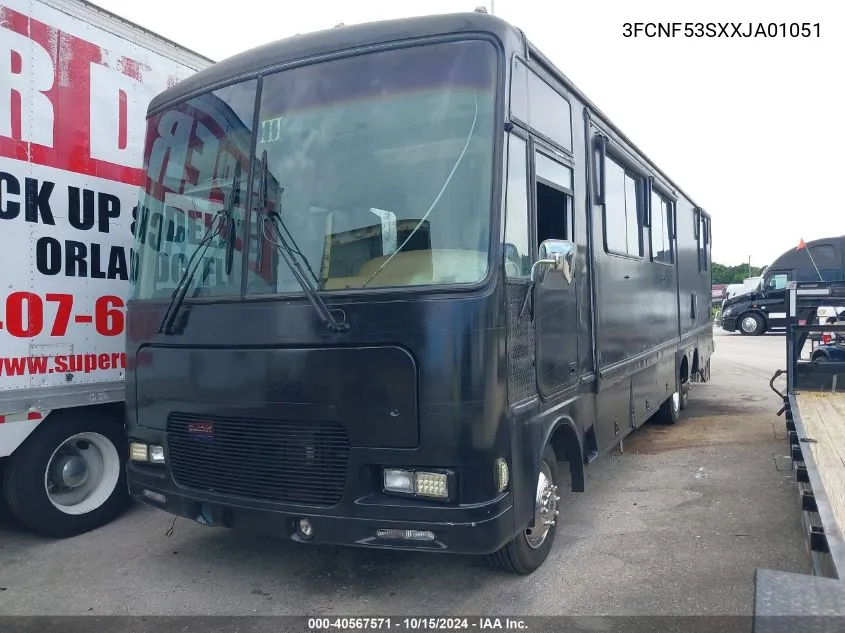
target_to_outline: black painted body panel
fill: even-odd
[[[582,490],[585,461],[607,451],[649,418],[674,391],[682,362],[705,363],[713,350],[709,270],[699,271],[693,227],[694,205],[676,186],[678,227],[675,264],[668,266],[611,255],[604,251],[601,207],[594,202],[590,157],[594,134],[599,129],[637,157],[647,171],[666,178],[555,68],[506,23],[489,15],[459,14],[341,28],[272,44],[212,66],[155,98],[151,110],[225,81],[307,58],[381,43],[453,33],[485,33],[497,39],[503,52],[500,114],[506,119],[511,56],[519,55],[571,102],[574,177],[573,228],[577,250],[573,284],[535,288],[526,313],[520,314],[527,285],[506,282],[503,266],[496,264],[483,282],[471,288],[322,293],[329,308],[342,308],[351,327],[347,333],[332,333],[325,328],[304,296],[241,300],[187,301],[183,325],[171,336],[155,334],[166,305],[158,301],[130,302],[128,319],[127,428],[130,437],[151,443],[164,442],[167,417],[173,412],[280,419],[332,420],[344,425],[351,440],[347,487],[341,501],[330,509],[244,501],[238,497],[181,489],[165,470],[131,466],[129,479],[133,495],[144,502],[142,489],[169,495],[168,511],[194,518],[198,502],[211,504],[223,517],[229,508],[248,525],[264,512],[275,533],[296,536],[284,527],[286,519],[306,515],[351,522],[349,535],[334,524],[327,542],[390,546],[366,541],[361,523],[374,528],[379,521],[404,529],[435,529],[445,550],[489,552],[504,544],[532,519],[540,456],[549,441],[570,466],[574,490]],[[442,467],[455,470],[458,494],[446,503],[384,495],[379,474],[382,466]],[[501,133],[496,137],[492,235],[501,236],[505,163]],[[495,491],[494,460],[501,456],[509,461],[511,481],[504,494]],[[494,245],[491,262],[502,262],[502,243]],[[699,295],[698,315],[690,315],[691,294]]]
[[[347,429],[352,446],[380,448],[412,448],[417,446],[419,438],[419,416],[417,406],[418,379],[415,359],[408,351],[396,346],[253,348],[248,347],[217,349],[186,347],[148,347],[143,350],[151,361],[136,372],[136,383],[143,393],[149,393],[139,410],[138,419],[140,424],[161,430],[170,413],[180,413],[183,406],[197,414],[264,418],[284,420],[340,423]],[[179,381],[180,389],[169,392],[151,385],[160,375],[158,366],[179,367],[185,378]]]

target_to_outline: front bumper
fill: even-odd
[[[728,332],[733,332],[737,330],[737,317],[733,315],[726,317],[722,315],[720,322],[720,327],[724,330]]]
[[[469,506],[439,507],[430,506],[432,521],[402,520],[409,509],[419,516],[420,506],[364,504],[340,505],[334,508],[279,507],[183,488],[174,483],[164,466],[140,466],[131,462],[126,466],[130,494],[133,499],[148,506],[213,527],[222,527],[307,543],[403,550],[423,550],[467,554],[488,554],[498,550],[514,537],[514,514],[510,494],[506,493],[487,503]],[[381,529],[427,531],[434,533],[434,539],[429,541],[379,538],[376,532]],[[313,527],[311,538],[304,538],[298,531],[299,520],[307,517]],[[159,494],[165,501],[154,499]]]

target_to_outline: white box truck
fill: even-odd
[[[0,0],[0,475],[3,496],[9,511],[24,527],[50,537],[67,537],[99,527],[116,517],[129,503],[125,480],[126,447],[123,414],[125,358],[124,348],[125,304],[132,267],[133,218],[141,179],[146,107],[154,95],[213,62],[89,3],[76,0]]]

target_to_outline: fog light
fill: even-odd
[[[155,463],[165,463],[165,455],[163,446],[153,445],[149,445],[149,461]]]
[[[142,491],[142,495],[160,504],[165,505],[167,500],[165,496],[159,493],[144,489]]]
[[[377,537],[382,539],[405,540],[428,541],[434,541],[435,537],[434,533],[430,531],[414,530],[388,529],[378,529],[376,533]]]
[[[138,462],[148,462],[148,449],[147,445],[143,443],[131,442],[130,445],[130,460]]]
[[[412,494],[414,490],[413,483],[413,471],[394,469],[384,469],[383,474],[384,490],[386,491],[407,493]]]
[[[509,469],[506,460],[502,458],[495,459],[495,478],[497,490],[500,493],[506,491],[509,481]]]
[[[444,473],[415,472],[415,490],[417,495],[430,497],[443,498],[448,498],[448,476]]]
[[[314,527],[310,520],[306,518],[302,518],[299,522],[298,528],[299,532],[302,536],[306,538],[310,538],[314,533]]]

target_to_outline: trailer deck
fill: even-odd
[[[805,436],[814,441],[806,442],[802,452],[809,452],[818,471],[819,482],[826,493],[831,512],[830,519],[836,527],[845,526],[845,392],[826,392],[801,391],[795,394],[795,407],[799,412]]]
[[[783,406],[778,415],[784,414],[792,467],[800,498],[811,576],[758,569],[755,579],[755,631],[774,630],[775,621],[767,616],[844,616],[845,612],[845,541],[842,536],[845,525],[845,362],[814,362],[801,356],[810,335],[815,332],[832,332],[841,337],[845,336],[845,323],[816,325],[818,308],[823,305],[845,306],[845,282],[798,283],[789,282],[787,293],[786,371],[779,370],[770,381],[771,388],[782,398]],[[786,394],[774,388],[774,380],[786,373]],[[841,619],[825,620],[823,630],[840,630]]]

